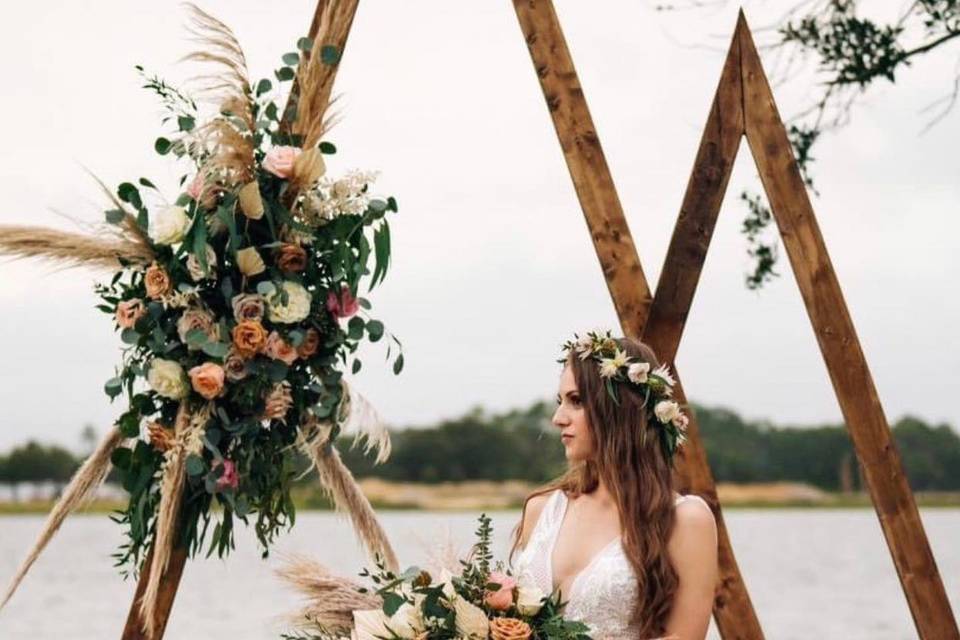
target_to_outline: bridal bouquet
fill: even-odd
[[[288,570],[282,574],[290,582],[313,597],[314,603],[299,614],[299,628],[310,630],[298,635],[285,635],[285,639],[318,640],[453,640],[589,640],[588,627],[582,622],[565,620],[560,613],[562,605],[558,593],[545,595],[528,575],[514,576],[499,563],[495,566],[490,548],[492,529],[489,517],[480,516],[476,543],[469,558],[462,561],[458,576],[443,568],[436,578],[428,572],[415,567],[400,574],[389,571],[379,562],[375,571],[364,570],[360,575],[373,583],[371,587],[350,583],[351,594],[342,594],[345,585],[320,575],[323,571],[315,566]],[[338,610],[334,602],[366,607]]]

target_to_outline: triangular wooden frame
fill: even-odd
[[[745,19],[741,10],[655,296],[651,294],[551,0],[512,0],[540,82],[624,333],[647,341],[665,362],[674,361],[742,135],[746,135],[836,392],[920,637],[926,640],[960,640],[960,636],[897,451],[828,256],[786,134]],[[724,639],[759,639],[764,636],[734,557],[695,417],[691,415],[690,438],[678,472],[685,489],[703,495],[713,507],[719,526],[721,575],[713,612]],[[178,549],[163,576],[155,640],[162,639],[187,555]],[[349,16],[348,28],[330,41],[342,53],[359,0],[319,0],[308,35],[316,37],[325,10]],[[145,640],[135,605],[148,576],[144,571],[122,636],[124,640]],[[678,379],[677,397],[685,398]]]
[[[836,393],[920,637],[957,640],[960,635],[923,528],[918,511],[817,223],[787,136],[745,18],[741,10],[655,295],[652,299],[555,12],[550,0],[514,0],[514,5],[564,153],[624,334],[643,338],[666,363],[674,361],[739,145],[745,135],[757,166]],[[715,620],[724,639],[764,637],[736,563],[716,496],[715,487],[695,419],[691,415],[690,438],[680,471],[684,487],[709,499],[719,524],[721,577],[714,608]],[[686,399],[678,381],[678,398]]]

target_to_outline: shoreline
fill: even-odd
[[[516,481],[497,482],[483,481],[431,484],[389,482],[376,478],[363,478],[358,483],[377,511],[422,511],[447,512],[514,511],[522,508],[524,499],[537,485]],[[774,483],[740,484],[720,483],[717,488],[720,504],[724,510],[757,509],[869,509],[874,506],[867,493],[841,493],[827,492],[808,485],[795,483]],[[333,506],[316,483],[295,486],[293,496],[298,512],[331,511]],[[54,500],[34,500],[22,502],[0,502],[0,516],[47,514],[54,504]],[[919,508],[960,508],[960,492],[915,492],[915,498]],[[114,498],[94,500],[78,513],[105,514],[125,507],[125,501]]]

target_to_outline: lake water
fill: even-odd
[[[865,510],[732,510],[725,514],[738,560],[767,638],[778,640],[822,638],[897,640],[917,637],[875,514]],[[121,540],[121,529],[102,515],[77,515],[68,521],[0,617],[0,637],[4,640],[101,640],[120,637],[135,584],[123,581],[112,566],[110,555]],[[227,561],[198,559],[188,563],[165,638],[172,640],[278,640],[282,628],[278,618],[295,607],[295,597],[270,573],[278,560],[261,561],[253,535],[240,531],[237,550]],[[430,549],[449,539],[462,550],[472,541],[476,522],[474,515],[424,512],[383,512],[382,519],[404,565],[424,563]],[[277,552],[305,552],[345,574],[354,574],[365,563],[347,522],[333,513],[302,513],[294,530],[280,539]],[[960,613],[960,509],[923,510],[922,517],[955,612]],[[41,516],[0,516],[0,581],[5,584],[42,524]],[[508,533],[519,515],[515,512],[493,513],[500,555],[506,554]],[[712,628],[710,638],[720,637]]]

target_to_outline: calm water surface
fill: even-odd
[[[917,637],[877,520],[871,510],[766,510],[727,512],[726,517],[737,558],[767,637],[773,640],[824,638],[897,640]],[[110,555],[121,541],[121,529],[102,515],[79,515],[69,520],[0,617],[0,640],[52,639],[99,640],[120,637],[135,584],[123,581],[112,566]],[[261,560],[253,536],[242,530],[238,536],[238,549],[228,561],[198,559],[188,563],[166,635],[169,640],[277,640],[282,629],[279,618],[296,606],[295,597],[271,575],[278,559]],[[404,564],[425,563],[431,550],[450,539],[462,551],[472,540],[476,522],[474,515],[424,512],[383,512],[383,522]],[[305,552],[345,574],[355,574],[365,561],[344,518],[331,513],[303,513],[294,530],[280,539],[277,552]],[[960,509],[924,510],[923,520],[955,612],[960,613]],[[6,582],[42,524],[41,516],[0,516],[0,582]],[[515,512],[493,513],[500,555],[506,556],[508,533],[519,515]],[[720,638],[712,628],[710,638]]]

